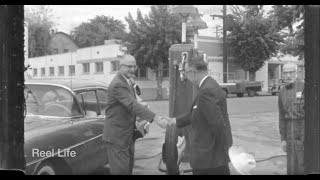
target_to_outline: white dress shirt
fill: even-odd
[[[211,75],[208,75],[204,77],[201,81],[199,85],[199,89],[200,88],[205,79]]]

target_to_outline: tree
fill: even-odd
[[[304,6],[302,5],[274,5],[276,6],[272,6],[272,10],[269,12],[270,16],[270,17],[275,23],[276,27],[280,30],[288,29],[289,31],[290,32],[285,34],[285,39],[284,43],[280,45],[280,51],[284,54],[290,54],[294,56],[298,56],[300,60],[304,58]],[[296,24],[296,30],[292,27]]]
[[[151,10],[148,15],[143,18],[141,13],[139,9],[137,11],[137,18],[135,21],[130,13],[129,13],[127,17],[125,18],[129,25],[129,29],[130,31],[126,37],[125,42],[125,46],[128,52],[133,55],[136,59],[139,67],[148,67],[155,71],[157,75],[157,95],[156,100],[163,99],[162,85],[163,75],[163,69],[164,65],[168,65],[169,49],[173,44],[177,44],[181,42],[181,20],[179,17],[170,15],[171,6],[163,5],[159,5],[155,6],[151,6]],[[191,32],[187,30],[187,38],[191,36]],[[190,43],[190,39],[186,41]]]
[[[29,57],[34,57],[43,56],[49,54],[49,44],[51,37],[51,32],[50,32],[55,26],[55,22],[53,21],[54,17],[52,14],[52,11],[49,6],[41,5],[38,10],[30,9],[25,8],[25,20],[28,24],[28,45]]]
[[[101,15],[102,16],[97,16],[93,19],[89,20],[89,22],[85,22],[81,24],[77,27],[71,32],[71,36],[75,41],[81,48],[86,47],[95,46],[104,44],[104,40],[114,39],[118,39],[122,40],[126,32],[125,31],[125,25],[119,20],[117,20],[112,17]]]
[[[249,80],[255,80],[255,72],[261,68],[265,63],[265,61],[269,60],[273,55],[276,55],[278,49],[278,45],[282,40],[282,36],[278,32],[280,31],[274,27],[272,22],[270,18],[264,17],[264,12],[261,6],[257,5],[251,5],[247,6],[244,6],[244,10],[242,10],[238,7],[233,7],[233,15],[235,19],[231,33],[227,36],[227,40],[230,45],[232,49],[232,53],[235,58],[235,63],[239,64],[245,71],[249,71]]]

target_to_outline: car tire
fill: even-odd
[[[237,97],[243,97],[244,93],[237,93]]]
[[[35,172],[36,175],[56,175],[60,174],[57,172],[59,172],[58,170],[51,162],[47,161],[48,162],[44,162],[40,164],[37,168],[37,170]]]
[[[69,174],[69,172],[71,172],[69,167],[63,163],[58,163],[61,161],[57,160],[49,160],[42,162],[37,168],[34,174],[39,175],[60,175]]]
[[[248,91],[248,96],[250,97],[254,97],[256,93],[254,90],[250,89]]]
[[[177,147],[178,137],[178,133],[175,124],[168,124],[166,131],[165,138],[165,143],[163,144],[162,151],[162,157],[164,162],[165,162],[167,170],[167,174],[170,175],[178,175],[180,174],[178,162],[178,151]]]

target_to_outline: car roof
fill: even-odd
[[[101,81],[94,80],[90,79],[90,80],[85,79],[81,79],[63,80],[51,80],[33,79],[29,79],[25,81],[25,84],[47,84],[64,86],[72,90],[73,91],[78,89],[87,88],[98,87],[107,88],[108,86],[107,84]]]

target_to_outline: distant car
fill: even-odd
[[[271,95],[277,95],[275,94],[279,93],[280,88],[284,85],[286,85],[286,81],[285,83],[284,79],[279,79],[279,82],[275,84],[274,85],[269,87],[268,89],[269,93],[273,94]]]
[[[107,85],[101,82],[76,80],[68,81],[46,81],[42,80],[36,81],[32,80],[28,80],[25,84],[26,113],[25,124],[25,148],[24,146],[26,165],[26,174],[52,175],[59,174],[89,174],[100,168],[105,166],[108,162],[106,154],[106,143],[102,140],[105,112],[107,101]]]

